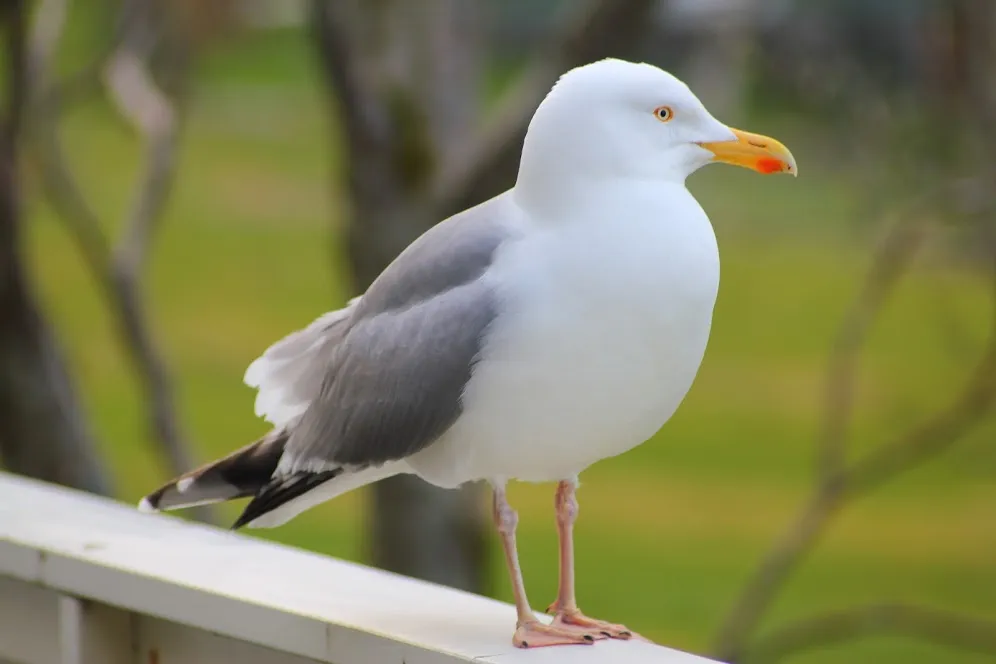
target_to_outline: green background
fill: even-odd
[[[869,202],[868,176],[833,149],[841,138],[798,117],[757,114],[736,119],[744,128],[776,136],[792,147],[800,166],[800,178],[762,178],[743,170],[716,166],[694,176],[689,184],[716,224],[724,270],[712,337],[702,370],[683,406],[657,437],[629,454],[600,463],[582,476],[577,566],[579,601],[588,614],[617,621],[673,647],[704,652],[722,617],[762,555],[811,491],[828,353],[838,325],[867,271],[883,218]],[[240,382],[246,366],[275,340],[344,302],[349,294],[340,233],[347,208],[335,125],[303,34],[292,29],[241,35],[214,48],[198,63],[180,148],[178,176],[143,288],[155,334],[174,374],[180,412],[202,462],[243,444],[268,428],[252,414],[253,392]],[[996,453],[992,418],[949,452],[846,507],[778,599],[763,625],[863,602],[895,600],[996,616]],[[945,249],[958,231],[937,231],[877,323],[861,360],[855,420],[850,430],[850,459],[893,439],[949,402],[977,359],[992,320],[987,278]],[[68,353],[78,386],[124,501],[135,501],[167,478],[146,429],[141,388],[119,347],[103,301],[64,228],[43,202],[30,158],[25,165],[27,241],[35,285]],[[102,101],[94,99],[75,107],[62,125],[68,153],[108,231],[114,233],[126,213],[142,154],[136,138]],[[361,489],[310,511],[280,529],[248,533],[354,560],[364,561],[367,494]],[[515,485],[510,496],[520,513],[520,554],[532,605],[545,608],[556,590],[556,548],[551,485]],[[798,656],[796,662],[947,662],[965,664],[992,660],[900,638],[876,637]],[[495,594],[511,598],[500,556],[493,556]],[[224,517],[233,519],[240,505],[225,505]]]

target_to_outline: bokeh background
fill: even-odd
[[[556,76],[571,66],[609,55],[650,61],[683,77],[720,119],[790,145],[800,165],[799,179],[767,178],[726,166],[705,169],[688,182],[715,223],[724,269],[712,340],[697,382],[674,418],[647,444],[584,473],[577,538],[579,601],[588,614],[619,621],[664,644],[740,662],[996,662],[996,420],[987,413],[996,389],[993,343],[996,116],[996,4],[980,0],[487,0],[265,1],[10,1],[4,5],[5,110],[0,259],[0,456],[9,469],[135,501],[178,471],[220,455],[266,432],[241,374],[269,344],[354,295],[404,245],[432,222],[510,186],[525,120]],[[351,560],[372,562],[511,599],[503,564],[488,529],[486,492],[480,486],[443,496],[402,484],[350,493],[275,530],[250,533]],[[557,590],[552,486],[515,485],[509,495],[520,513],[520,555],[533,607],[544,608]],[[225,505],[195,516],[229,523],[242,505]]]

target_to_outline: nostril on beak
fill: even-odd
[[[749,145],[761,149],[765,149],[768,147],[766,143],[762,142],[754,141],[748,141]]]

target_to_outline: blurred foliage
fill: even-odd
[[[605,461],[584,474],[577,534],[579,599],[587,612],[617,621],[675,647],[701,652],[739,588],[810,487],[827,351],[842,316],[868,266],[868,249],[884,215],[908,197],[911,178],[889,178],[907,153],[902,130],[869,144],[860,111],[788,103],[756,84],[751,109],[736,120],[790,144],[801,166],[799,180],[766,179],[718,166],[694,177],[689,185],[715,222],[723,256],[723,280],[710,347],[696,385],[677,414],[656,439],[622,457]],[[265,424],[252,416],[253,393],[239,381],[245,368],[270,342],[344,302],[347,291],[338,227],[327,222],[344,214],[335,136],[304,31],[291,28],[225,32],[201,44],[179,156],[179,175],[153,259],[146,292],[153,326],[175,373],[180,409],[206,461],[264,432]],[[996,498],[996,422],[991,420],[948,454],[845,510],[764,623],[885,597],[996,616],[996,525],[992,507]],[[946,403],[976,359],[991,317],[987,282],[956,248],[970,231],[955,225],[939,230],[875,329],[863,359],[852,453],[864,451]],[[144,429],[140,391],[112,333],[101,299],[64,230],[41,199],[28,154],[25,173],[30,255],[39,293],[66,345],[85,401],[126,501],[136,500],[164,478]],[[63,127],[72,162],[108,228],[122,217],[136,174],[140,147],[101,100],[90,98],[70,110]],[[310,511],[278,530],[249,532],[353,560],[363,560],[364,491],[358,491]],[[518,485],[510,493],[522,516],[520,552],[533,606],[544,606],[556,591],[556,536],[550,511],[552,486]],[[883,636],[793,658],[793,662],[946,662],[966,664],[991,660]],[[60,57],[60,70],[75,71],[105,45],[114,18],[104,3],[77,3]],[[504,571],[494,557],[500,597],[510,599]],[[223,514],[233,518],[238,506],[225,505]]]

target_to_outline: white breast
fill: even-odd
[[[664,192],[659,185],[626,191],[619,219],[585,218],[583,212],[569,223],[535,226],[513,245],[502,249],[486,276],[499,292],[501,313],[492,326],[464,396],[464,413],[444,438],[409,460],[413,469],[428,480],[447,487],[475,479],[555,480],[572,477],[595,461],[627,451],[653,435],[674,412],[691,385],[705,351],[719,280],[718,252],[713,231],[703,211],[683,187]]]

